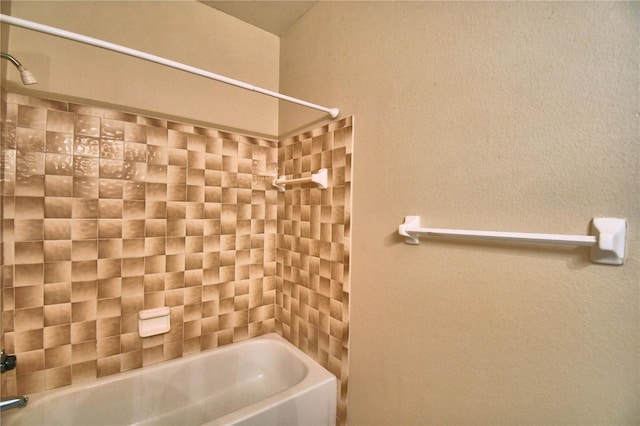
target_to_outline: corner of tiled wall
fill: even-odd
[[[4,155],[4,139],[12,138],[11,133],[12,129],[6,125],[7,108],[6,97],[4,93],[0,89],[0,220],[4,215],[3,204],[4,206],[5,178]],[[4,291],[4,231],[2,226],[0,226],[0,309],[2,313],[2,318],[0,318],[0,347],[4,350],[5,346],[4,339],[4,329],[3,325],[5,320],[4,305],[3,297]],[[17,388],[16,381],[15,372],[7,372],[0,376],[0,396],[15,394]]]
[[[278,223],[276,328],[282,335],[334,374],[339,380],[337,424],[346,424],[348,374],[351,216],[351,171],[353,139],[353,118],[349,117],[280,142],[279,155],[280,175],[284,175],[289,179],[306,177],[322,168],[328,168],[329,184],[327,189],[319,189],[310,183],[278,193]]]

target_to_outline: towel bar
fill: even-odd
[[[399,227],[399,234],[405,237],[405,243],[414,245],[419,244],[419,236],[436,236],[453,238],[476,239],[498,241],[508,241],[524,243],[574,245],[591,247],[591,261],[595,263],[621,265],[624,261],[626,233],[626,220],[616,218],[593,218],[592,227],[594,235],[590,236],[555,234],[525,233],[485,231],[447,229],[435,228],[420,228],[420,216],[405,216],[405,220]]]
[[[310,183],[314,183],[318,185],[321,189],[326,189],[328,185],[328,173],[327,169],[320,169],[318,172],[314,173],[309,177],[286,180],[285,176],[281,176],[277,179],[273,181],[272,186],[277,189],[281,192],[285,192],[285,185],[291,184]]]

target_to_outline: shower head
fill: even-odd
[[[24,85],[29,85],[36,84],[37,80],[31,72],[23,67],[19,68],[18,68],[20,72],[21,78]]]
[[[0,51],[0,58],[7,59],[17,68],[20,73],[21,78],[24,85],[29,85],[36,84],[37,80],[31,72],[22,66],[20,62],[11,55]]]

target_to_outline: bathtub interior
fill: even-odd
[[[335,377],[279,336],[267,335],[228,346],[86,383],[32,395],[27,408],[2,413],[3,425],[172,425],[203,424],[227,417],[223,424],[230,424],[238,420],[250,421],[251,412],[305,395],[309,400],[318,384],[324,383],[335,389]],[[301,405],[294,403],[288,408],[294,410]],[[292,418],[298,418],[295,412]]]

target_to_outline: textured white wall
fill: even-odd
[[[640,270],[639,209],[640,205],[639,82],[640,3],[319,2],[281,40],[281,91],[340,109],[344,115],[355,115],[354,177],[349,424],[638,424],[640,420]],[[629,219],[628,260],[621,268],[589,263],[588,249],[520,246],[426,240],[419,246],[405,246],[395,233],[404,215],[422,214],[425,226],[577,234],[587,234],[590,219],[601,215]],[[281,104],[280,134],[303,128],[318,119],[318,113]]]
[[[39,81],[38,85],[25,87],[20,84],[19,76],[13,68],[9,70],[7,86],[10,91],[35,91],[38,96],[97,101],[101,104],[123,106],[142,112],[156,113],[264,135],[278,135],[278,101],[259,94],[120,54],[12,26],[9,37],[9,51],[35,74]],[[170,59],[278,92],[279,67],[279,38],[196,1],[12,1],[11,15],[93,37]]]

